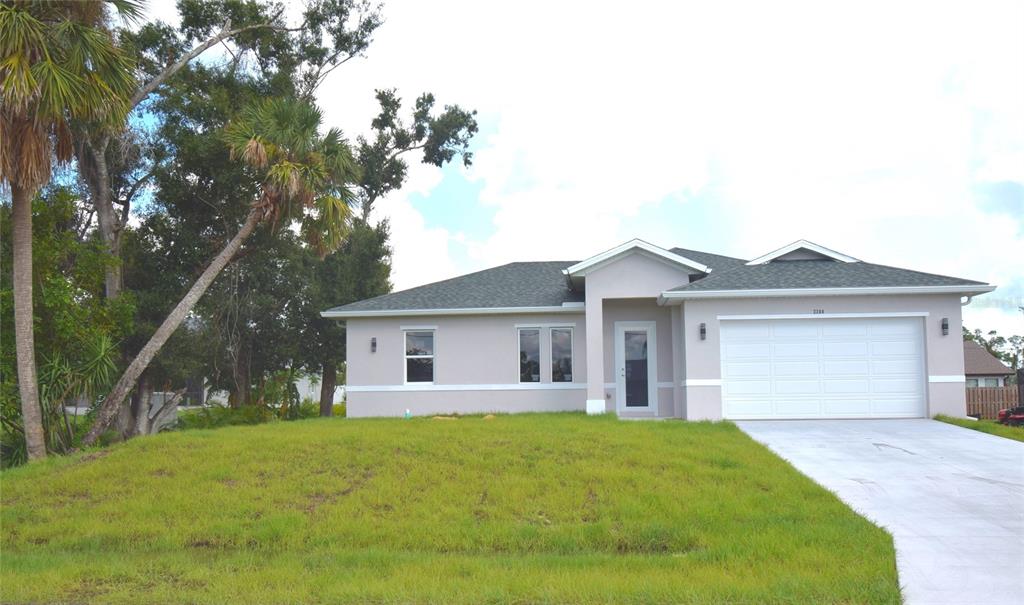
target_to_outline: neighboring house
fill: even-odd
[[[978,343],[972,340],[963,340],[966,386],[970,388],[979,387],[1002,387],[1007,385],[1006,379],[1014,372]]]
[[[873,418],[966,415],[964,359],[961,341],[961,298],[993,291],[989,284],[867,263],[803,240],[750,261],[680,248],[665,249],[635,239],[582,261],[518,262],[330,309],[321,315],[347,321],[348,416],[418,414],[583,410],[632,418],[736,419],[767,418]]]

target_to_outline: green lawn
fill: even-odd
[[[1024,427],[1012,427],[1000,424],[993,420],[973,420],[958,418],[942,415],[938,415],[934,419],[944,422],[966,428],[1002,437],[1013,440],[1024,442]]]
[[[2,481],[0,600],[6,603],[653,603],[899,603],[892,538],[728,423],[634,422],[572,414],[435,419],[318,420],[162,434],[101,450],[5,471]]]

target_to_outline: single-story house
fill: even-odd
[[[966,384],[967,388],[984,387],[1002,387],[1007,385],[1006,378],[1013,374],[1012,370],[978,343],[972,340],[963,340]]]
[[[986,283],[872,264],[803,240],[750,260],[679,248],[666,249],[635,239],[580,261],[517,262],[327,310],[322,316],[347,321],[348,415],[356,417],[464,413],[584,410],[588,413],[613,413],[626,418],[738,419],[892,418],[966,414],[961,301],[995,289]]]

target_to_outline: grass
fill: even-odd
[[[329,419],[162,434],[95,451],[9,470],[0,475],[2,485],[0,586],[2,602],[180,603],[899,603],[892,538],[728,423],[632,422],[573,414],[457,418],[457,420]]]
[[[939,415],[934,418],[943,422],[997,436],[1017,441],[1024,442],[1024,427],[1013,427],[1004,425],[992,420],[974,420],[952,417],[943,415]]]

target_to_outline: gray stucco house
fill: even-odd
[[[682,248],[666,249],[635,239],[582,261],[518,262],[330,309],[321,315],[347,322],[348,415],[356,417],[461,413],[578,410],[639,418],[719,419],[928,417],[937,413],[965,416],[965,382],[961,322],[962,301],[995,288],[985,283],[868,263],[803,240],[750,261]]]

